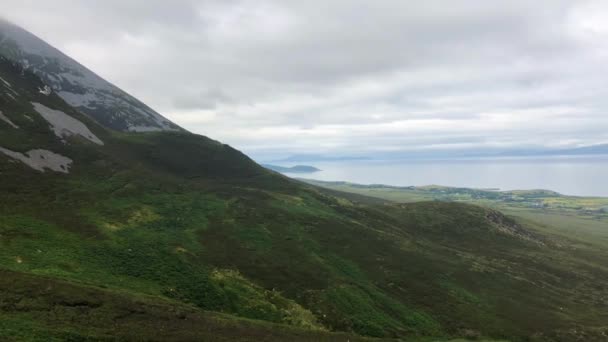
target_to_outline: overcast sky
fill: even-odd
[[[517,0],[503,1],[309,0],[245,1],[215,0],[201,1],[131,0],[0,0],[3,15],[40,37],[189,130],[223,141],[255,156],[298,153],[366,154],[381,151],[439,148],[498,148],[582,145],[608,143],[608,1]]]

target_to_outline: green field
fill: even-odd
[[[301,179],[301,181],[326,188],[347,193],[356,194],[399,203],[407,203],[425,201],[441,201],[466,203],[484,206],[525,217],[536,216],[547,222],[556,223],[560,226],[571,224],[568,231],[575,227],[580,227],[587,232],[597,231],[596,226],[601,231],[608,219],[608,198],[598,197],[588,197],[566,196],[552,191],[542,190],[499,191],[435,186],[411,187],[400,187],[384,185],[364,185],[345,182],[329,182]],[[551,220],[551,216],[556,218]]]
[[[492,207],[512,209],[532,209],[550,213],[571,214],[581,217],[600,220],[608,218],[608,198],[598,197],[585,197],[567,196],[548,190],[534,190],[500,191],[464,188],[445,187],[441,186],[403,187],[384,185],[366,185],[344,182],[328,182],[305,179],[299,179],[307,183],[344,192],[353,193],[402,203],[434,200],[477,204]]]

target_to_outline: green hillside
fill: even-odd
[[[132,134],[108,131],[64,103],[58,96],[41,94],[42,81],[4,59],[0,59],[0,76],[7,84],[0,94],[0,110],[8,120],[0,120],[0,147],[26,157],[31,150],[44,149],[73,161],[56,170],[39,171],[6,153],[0,155],[0,338],[12,340],[45,340],[50,336],[60,340],[109,339],[119,337],[128,340],[356,340],[356,336],[432,341],[462,338],[537,341],[605,340],[608,327],[608,252],[577,247],[575,241],[532,223],[515,221],[494,210],[461,203],[420,202],[407,204],[381,203],[363,196],[348,196],[297,182],[265,169],[231,147],[195,134],[172,132]],[[59,136],[34,107],[37,103],[81,121],[104,145],[95,143],[88,134]],[[36,163],[50,163],[45,153]]]

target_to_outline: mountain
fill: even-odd
[[[57,91],[44,92],[45,81],[39,72],[8,55],[0,58],[0,340],[17,341],[44,340],[170,340],[355,341],[372,338],[417,341],[446,341],[459,338],[523,341],[605,341],[608,289],[608,252],[591,244],[583,244],[542,225],[505,215],[493,209],[459,203],[430,202],[397,203],[313,187],[265,169],[240,152],[210,138],[181,131],[132,133],[113,130],[69,103]]]
[[[554,151],[548,151],[544,154],[551,155],[608,155],[608,144],[600,144],[598,145],[593,145],[575,148],[566,149],[562,149]]]
[[[409,161],[432,160],[449,160],[509,158],[530,157],[546,157],[548,158],[566,156],[604,156],[608,155],[608,144],[598,144],[573,148],[537,148],[533,149],[527,148],[512,148],[508,149],[486,148],[459,149],[409,150],[384,152],[380,151],[374,152],[373,156],[329,156],[310,154],[294,155],[274,162],[291,162],[348,161],[366,160],[385,161]]]
[[[277,172],[286,173],[312,173],[321,171],[321,170],[315,167],[306,165],[298,165],[290,167],[286,167],[274,165],[266,164],[262,164],[262,166],[266,168]]]
[[[293,155],[275,162],[308,162],[331,161],[343,161],[364,160],[368,160],[372,159],[368,157],[354,156],[347,156],[349,155],[341,156],[335,156],[312,154],[299,154]]]
[[[21,28],[0,18],[0,54],[20,63],[24,68],[32,71],[43,80],[40,92],[55,92],[65,101],[73,107],[86,114],[104,126],[115,130],[140,132],[145,131],[176,131],[182,129],[141,102],[105,80],[37,37]]]

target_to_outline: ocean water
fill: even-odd
[[[281,163],[277,165],[288,166],[303,164],[314,166],[322,170],[316,173],[304,174],[285,174],[291,177],[307,178],[328,181],[345,181],[364,184],[381,184],[403,186],[441,185],[445,186],[507,190],[520,190],[543,189],[552,190],[567,195],[608,197],[608,156],[585,156],[579,157],[514,158],[405,161],[383,161],[379,160],[295,163]]]

